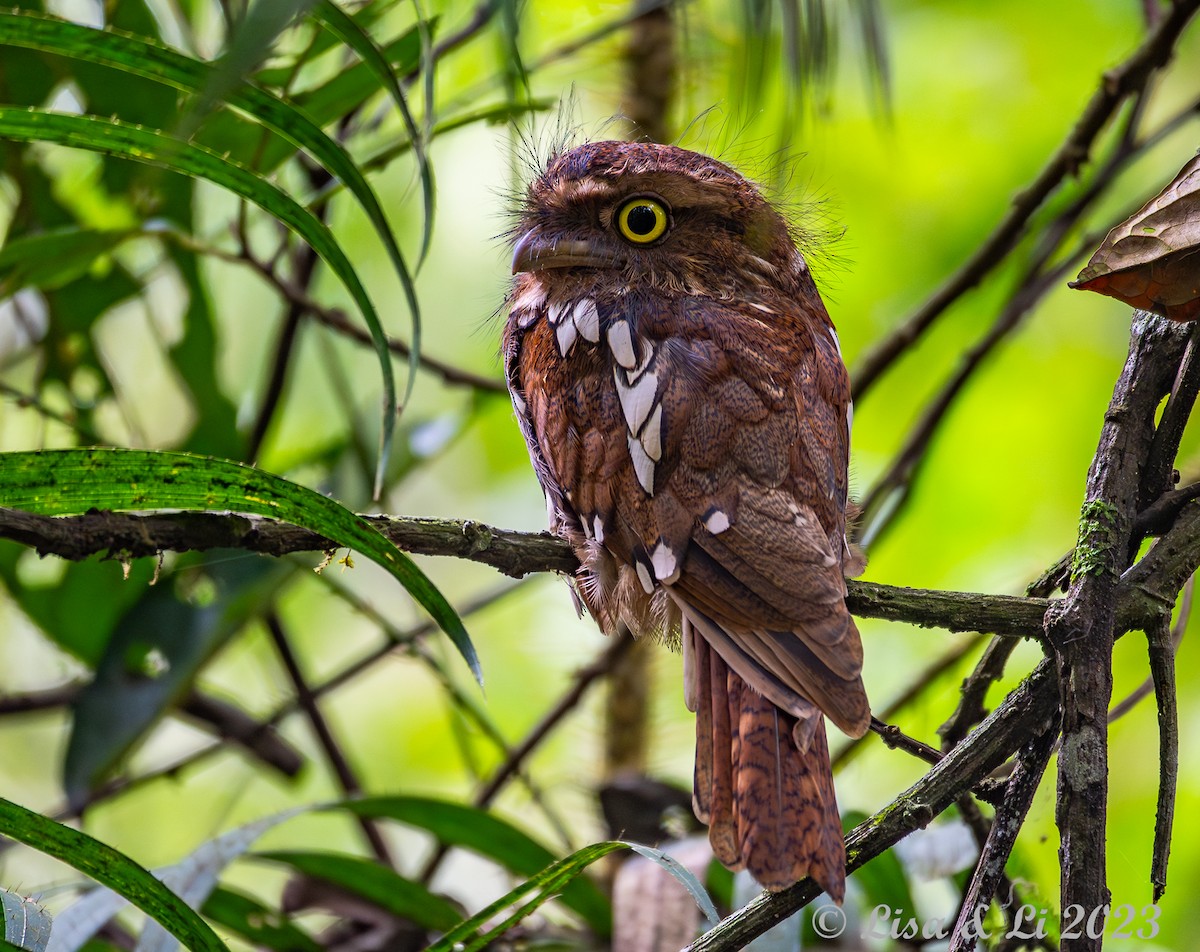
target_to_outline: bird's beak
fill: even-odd
[[[512,262],[512,274],[559,268],[584,267],[598,267],[612,264],[611,258],[599,254],[589,242],[580,240],[568,240],[548,241],[535,229],[531,229],[518,240],[514,248]]]

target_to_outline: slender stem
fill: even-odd
[[[315,693],[305,678],[277,612],[270,610],[264,616],[264,622],[282,663],[295,689],[299,706],[303,710],[343,792],[348,796],[360,796],[363,792],[363,788],[319,707]],[[395,865],[386,842],[374,821],[366,817],[358,817],[358,822],[368,843],[377,859],[390,867]]]

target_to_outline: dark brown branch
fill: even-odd
[[[854,375],[853,393],[861,400],[881,374],[935,322],[958,298],[979,283],[1018,243],[1031,216],[1068,175],[1073,175],[1087,159],[1095,139],[1127,97],[1143,89],[1153,74],[1169,61],[1179,36],[1200,5],[1200,0],[1176,0],[1138,49],[1123,64],[1107,72],[1069,135],[1032,183],[1014,198],[1011,208],[994,231],[951,278],[921,308],[863,358]]]
[[[986,717],[985,700],[990,686],[1001,678],[1008,660],[1017,643],[1011,639],[996,637],[989,644],[970,675],[963,683],[958,704],[950,718],[939,727],[938,734],[942,739],[944,748],[951,748],[964,738],[969,730]]]
[[[1178,705],[1175,680],[1175,662],[1174,645],[1168,616],[1164,614],[1159,624],[1150,626],[1147,631],[1150,668],[1156,696],[1159,733],[1159,785],[1151,869],[1154,903],[1158,902],[1166,889],[1168,860],[1170,851],[1177,781],[1179,744],[1178,717]]]
[[[1189,419],[1200,388],[1200,324],[1194,324],[1182,362],[1169,399],[1156,430],[1150,452],[1143,470],[1139,498],[1139,510],[1146,510],[1171,491],[1175,484],[1174,464],[1184,429]],[[1132,542],[1136,546],[1140,539],[1135,536]]]
[[[1023,748],[1007,784],[1004,796],[997,808],[990,830],[966,892],[950,942],[949,952],[974,952],[980,936],[972,930],[982,922],[987,909],[1001,884],[1007,862],[1053,751],[1058,731],[1056,727],[1050,727],[1032,738]]]
[[[191,512],[117,513],[96,510],[79,516],[51,517],[0,507],[0,539],[11,539],[39,551],[76,561],[101,553],[123,558],[155,556],[163,550],[186,551],[224,547],[276,556],[306,551],[321,552],[336,548],[328,539],[302,528],[251,515]],[[1043,616],[1052,602],[1043,598],[914,589],[849,579],[847,602],[853,614],[957,632],[989,632],[1009,638],[1040,637]],[[567,543],[549,534],[500,529],[479,522],[375,515],[363,516],[401,549],[418,554],[458,557],[486,564],[516,579],[535,572],[573,573],[579,564]],[[1119,620],[1122,631],[1143,626],[1169,605],[1200,562],[1200,501],[1185,505],[1168,534],[1159,540],[1122,582]]]
[[[361,796],[363,788],[321,710],[314,693],[303,674],[286,632],[276,611],[272,609],[265,613],[263,621],[296,693],[297,703],[306,716],[315,736],[331,767],[342,792],[349,797]],[[387,866],[394,867],[394,862],[387,844],[374,820],[359,815],[357,821],[375,857]]]
[[[941,760],[943,755],[940,751],[923,742],[904,733],[898,726],[887,723],[876,717],[871,717],[870,730],[878,735],[888,748],[893,750],[900,749],[929,764],[935,764]]]
[[[222,738],[239,745],[254,757],[288,777],[293,777],[303,768],[303,756],[269,724],[261,723],[245,711],[223,699],[192,689],[178,701],[176,713]],[[49,711],[72,704],[85,685],[81,683],[68,683],[52,688],[0,697],[0,717]]]
[[[1105,843],[1106,837],[1108,761],[1107,727],[1112,688],[1111,657],[1118,626],[1119,581],[1128,564],[1131,537],[1143,472],[1154,438],[1155,415],[1160,398],[1171,389],[1189,335],[1187,329],[1137,311],[1133,324],[1129,355],[1115,387],[1089,477],[1067,599],[1051,606],[1046,616],[1046,634],[1055,648],[1063,718],[1056,817],[1061,837],[1062,877],[1061,908],[1076,905],[1085,910],[1099,909],[1108,901]],[[1064,939],[1064,950],[1100,950],[1101,936]]]
[[[216,732],[220,737],[236,743],[253,756],[289,777],[295,777],[304,765],[304,758],[272,725],[260,722],[237,706],[220,698],[191,689],[178,704],[178,713]]]

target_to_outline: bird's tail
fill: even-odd
[[[767,890],[778,891],[809,875],[840,905],[845,892],[845,847],[832,778],[824,722],[820,716],[796,732],[797,720],[751,689],[702,638],[694,638],[697,742],[693,807],[698,817],[709,825],[709,839],[717,859],[732,869],[746,869]]]

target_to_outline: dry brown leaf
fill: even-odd
[[[1071,287],[1093,291],[1113,297],[1135,307],[1155,312],[1174,320],[1184,321],[1200,319],[1200,154],[1190,160],[1166,188],[1131,217],[1112,230]]]

